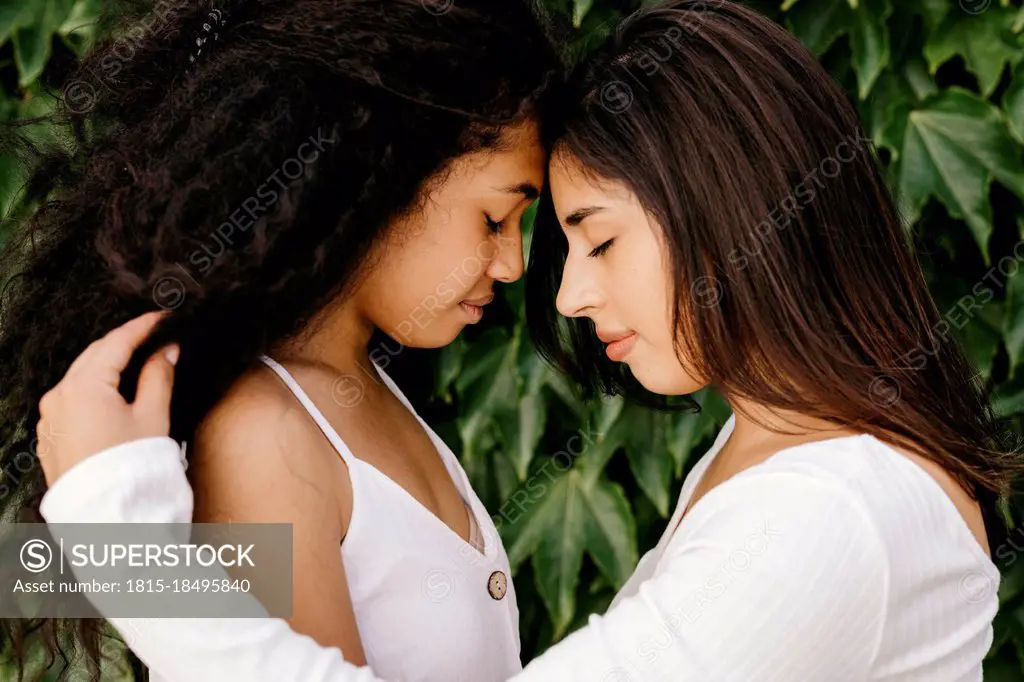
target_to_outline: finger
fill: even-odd
[[[148,336],[154,327],[168,312],[162,310],[143,314],[112,330],[99,340],[93,342],[72,364],[66,376],[76,375],[87,371],[90,375],[100,375],[105,379],[113,374],[119,375],[124,370],[134,351]]]
[[[40,419],[36,428],[36,454],[48,485],[52,485],[56,475],[54,459],[49,456],[52,443],[48,434],[53,430],[50,424],[44,419]]]
[[[155,353],[147,360],[140,373],[138,388],[132,410],[136,415],[149,417],[167,424],[168,430],[170,420],[169,413],[174,381],[174,365],[177,360],[178,346],[172,344]]]

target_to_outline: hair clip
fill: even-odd
[[[220,31],[224,29],[226,24],[224,14],[220,9],[213,9],[208,14],[195,40],[196,49],[189,57],[189,68],[194,67],[207,42],[213,42],[218,40]]]

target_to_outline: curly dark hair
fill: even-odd
[[[501,145],[503,128],[527,120],[543,121],[549,95],[563,70],[549,19],[522,0],[223,0],[224,27],[202,28],[211,8],[189,0],[164,0],[156,6],[122,1],[118,29],[106,35],[63,81],[61,106],[49,122],[65,132],[43,147],[33,142],[26,198],[40,203],[37,210],[12,226],[0,262],[5,278],[0,311],[0,373],[6,385],[0,412],[0,468],[5,472],[0,507],[5,521],[41,522],[37,507],[46,487],[33,442],[41,396],[61,379],[73,360],[94,338],[156,306],[174,309],[135,354],[122,380],[121,392],[131,401],[142,363],[156,350],[174,341],[181,347],[171,412],[171,437],[184,441],[232,383],[271,345],[306,331],[328,304],[351,292],[368,251],[395,217],[415,207],[424,187],[460,155]],[[100,643],[106,632],[103,620],[4,620],[2,648],[17,660],[19,681],[25,678],[26,637],[41,636],[51,664],[60,656],[62,681],[70,664],[84,658],[91,680],[99,680]],[[6,131],[21,150],[30,149],[23,127]]]

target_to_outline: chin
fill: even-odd
[[[409,340],[406,345],[411,347],[423,349],[435,349],[444,347],[452,343],[459,335],[462,331],[465,325],[445,325],[445,329],[441,329],[439,324],[437,330],[428,330],[435,333],[429,334],[420,333]]]
[[[694,393],[704,387],[706,383],[697,381],[689,376],[678,363],[654,363],[634,362],[629,364],[630,371],[639,383],[650,392],[661,395],[686,395]]]

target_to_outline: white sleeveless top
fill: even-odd
[[[288,371],[273,359],[262,355],[261,360],[277,373],[312,417],[347,465],[353,496],[350,525],[340,549],[360,635],[368,664],[386,679],[405,682],[432,681],[494,682],[507,679],[521,670],[517,604],[508,559],[489,514],[473,490],[457,458],[418,414],[394,382],[375,364],[381,380],[415,416],[429,436],[481,532],[484,552],[469,544],[393,480],[368,463],[356,457]]]

